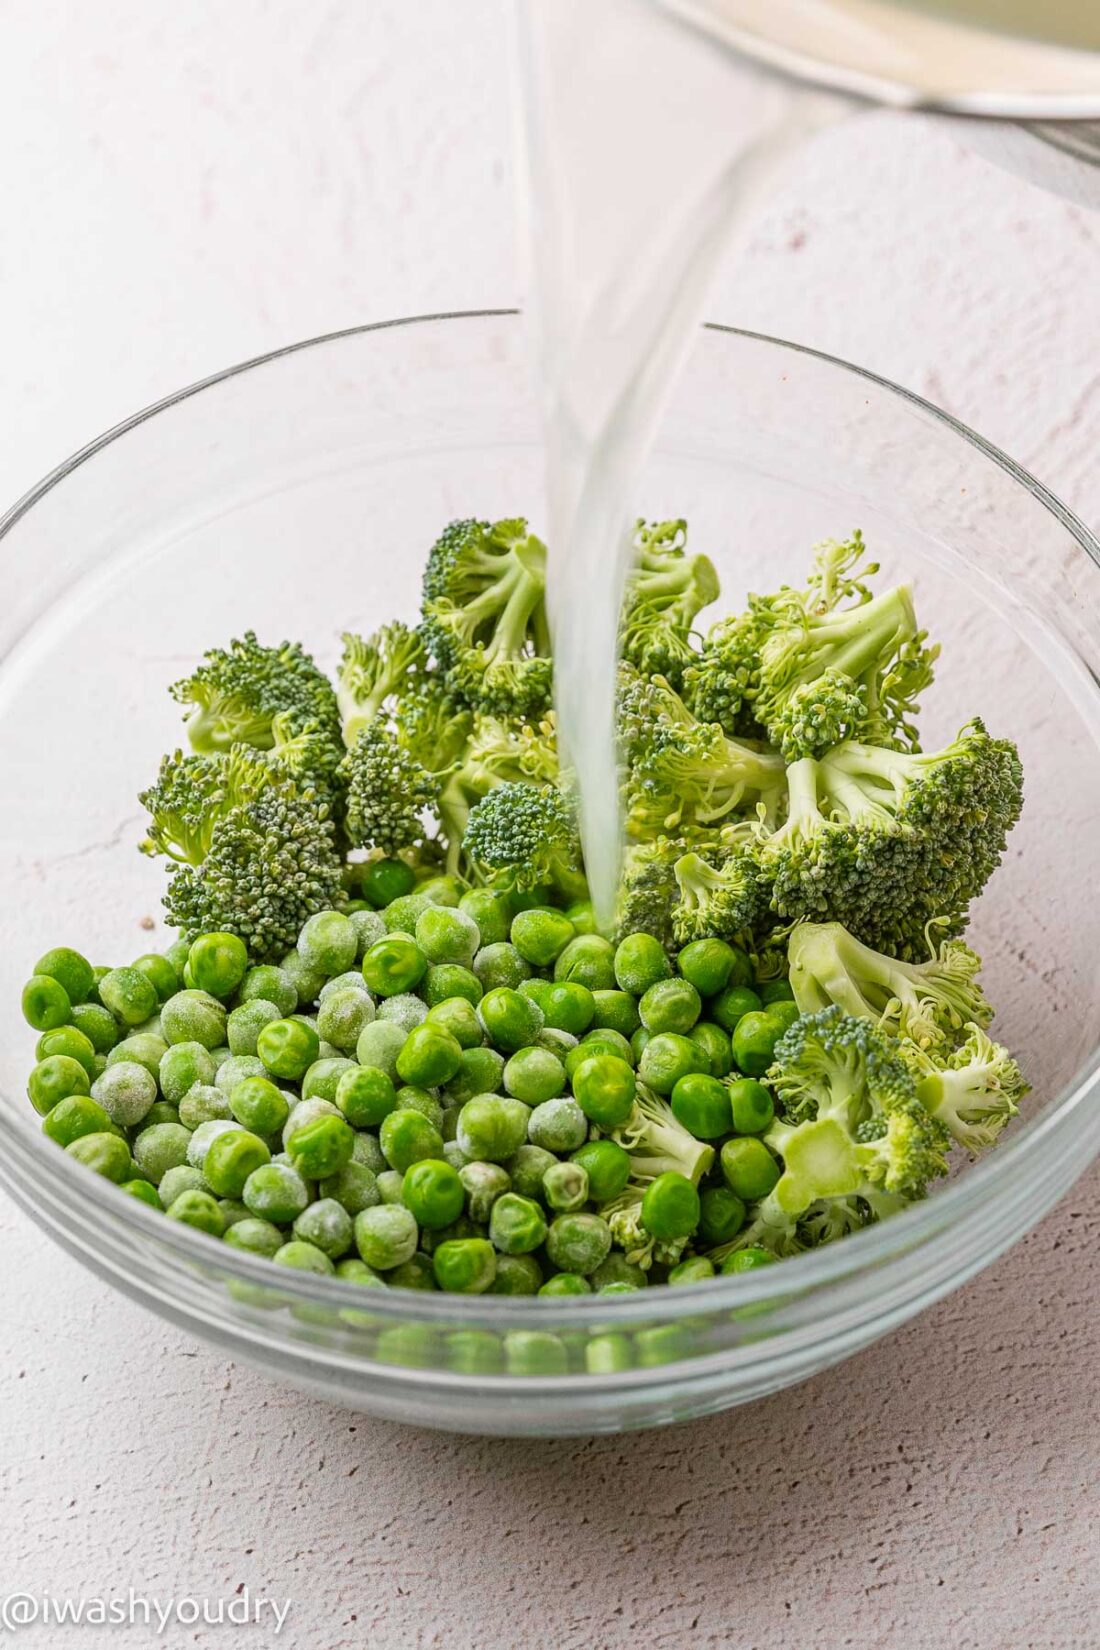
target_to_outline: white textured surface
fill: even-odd
[[[504,1444],[407,1433],[281,1392],[113,1297],[2,1204],[5,1336],[0,1373],[0,1589],[228,1596],[240,1586],[296,1602],[284,1633],[227,1628],[116,1632],[117,1643],[471,1650],[734,1646],[739,1650],[885,1645],[904,1650],[1075,1650],[1099,1643],[1095,1570],[1098,1238],[1095,1174],[1010,1255],[956,1296],[844,1367],[762,1405],[664,1434],[558,1445]],[[8,0],[0,55],[2,415],[0,497],[11,498],[82,441],[138,406],[222,365],[298,337],[388,315],[516,302],[504,17],[489,0],[291,6],[284,0],[195,1],[175,11],[127,0],[77,8],[52,0]],[[711,309],[716,318],[786,334],[866,364],[938,400],[1028,465],[1093,523],[1100,519],[1100,219],[1033,192],[968,155],[930,125],[881,116],[830,134],[796,165],[738,269],[724,270]],[[34,1650],[105,1641],[108,1633],[55,1628],[21,1635]]]

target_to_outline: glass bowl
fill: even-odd
[[[263,637],[297,636],[331,664],[343,630],[415,613],[422,561],[441,524],[459,514],[544,516],[538,423],[520,320],[507,312],[419,319],[334,335],[251,362],[184,391],[113,430],[47,477],[0,522],[0,752],[5,794],[1,865],[9,910],[0,986],[0,1171],[15,1201],[71,1254],[152,1310],[276,1377],[349,1406],[409,1422],[471,1432],[558,1435],[645,1426],[699,1415],[770,1392],[842,1359],[965,1281],[1037,1221],[1100,1150],[1097,1089],[1100,818],[1100,576],[1097,541],[1040,485],[974,434],[914,396],[846,364],[785,343],[721,328],[701,329],[635,500],[639,514],[688,516],[694,545],[715,558],[729,602],[803,573],[810,545],[859,525],[888,570],[914,577],[919,611],[945,650],[924,723],[928,748],[975,714],[1019,740],[1028,781],[1024,817],[971,925],[1003,1039],[1018,1051],[1035,1085],[1023,1117],[989,1159],[962,1171],[920,1207],[836,1245],[759,1272],[620,1297],[529,1301],[376,1291],[279,1270],[160,1216],[91,1174],[43,1138],[23,1091],[35,1040],[19,1016],[20,983],[40,950],[64,942],[117,963],[168,939],[147,931],[158,908],[164,870],[136,853],[143,814],[134,797],[182,732],[166,687],[207,647],[253,626]]]

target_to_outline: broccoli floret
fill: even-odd
[[[188,677],[176,682],[170,691],[179,703],[190,709],[186,730],[191,748],[199,753],[224,753],[237,743],[269,751],[276,745],[276,721],[280,719],[284,739],[311,729],[320,745],[334,748],[339,745],[339,717],[334,692],[326,676],[298,643],[284,642],[275,647],[261,646],[252,630],[226,648],[208,650],[201,665]]]
[[[375,848],[390,856],[422,842],[425,837],[424,813],[437,807],[441,788],[438,778],[426,771],[389,726],[380,720],[363,727],[345,759],[342,770],[346,788],[345,831],[354,847]]]
[[[627,1261],[647,1271],[656,1262],[671,1266],[680,1260],[690,1241],[689,1237],[672,1240],[657,1240],[641,1223],[641,1206],[649,1181],[639,1181],[632,1178],[622,1193],[612,1200],[598,1208],[598,1213],[606,1220],[616,1245],[624,1251]]]
[[[968,908],[1001,860],[1008,835],[1022,806],[1022,768],[1013,742],[992,738],[976,720],[942,751],[930,754],[910,753],[848,741],[831,749],[819,760],[807,756],[787,769],[788,815],[777,831],[760,830],[759,864],[771,883],[773,908],[783,919],[839,920],[862,939],[902,958],[922,955],[926,925],[934,919],[945,934],[958,934],[966,925]]]
[[[942,941],[936,948],[929,941],[923,963],[894,960],[859,941],[839,923],[798,925],[791,934],[788,947],[789,977],[796,1003],[802,1013],[816,1013],[834,1004],[847,1015],[880,1021],[922,1050],[952,1048],[967,1025],[988,1026],[994,1016],[977,979],[982,960],[959,940]]]
[[[337,904],[342,896],[342,868],[326,800],[310,787],[300,787],[276,764],[240,746],[224,757],[175,754],[164,759],[156,784],[140,796],[151,817],[143,852],[164,854],[173,861],[164,902],[170,921],[189,939],[203,932],[231,932],[241,937],[255,961],[271,960],[293,946],[308,916]]]
[[[659,837],[651,843],[628,845],[623,857],[616,915],[616,932],[619,939],[637,931],[651,934],[670,950],[674,944],[672,914],[679,895],[675,867],[687,848],[683,842]]]
[[[749,852],[726,852],[710,849],[708,858],[697,852],[689,852],[675,861],[674,872],[679,897],[672,912],[673,934],[678,945],[685,945],[691,941],[714,936],[730,940],[740,940],[751,933],[766,908],[767,900],[755,861]]]
[[[583,897],[584,880],[581,868],[581,851],[575,811],[569,800],[554,787],[541,787],[525,782],[506,782],[489,791],[470,811],[463,846],[471,861],[490,872],[506,872],[516,888],[524,889],[551,883],[568,897]]]
[[[714,1148],[697,1139],[680,1123],[665,1100],[643,1085],[639,1083],[633,1109],[626,1122],[608,1133],[629,1153],[631,1160],[631,1180],[646,1185],[664,1172],[675,1171],[697,1184],[713,1163]]]
[[[383,626],[367,639],[348,632],[343,637],[344,650],[338,673],[336,694],[345,744],[352,749],[362,729],[372,723],[392,701],[399,700],[414,687],[428,660],[424,637],[399,621]]]
[[[970,1024],[965,1039],[943,1059],[930,1050],[911,1049],[910,1064],[917,1079],[917,1094],[928,1111],[945,1126],[953,1139],[974,1155],[994,1145],[1006,1124],[1019,1112],[1019,1101],[1030,1091],[1017,1063],[1007,1049],[993,1041],[980,1025]]]
[[[620,681],[619,707],[621,736],[626,766],[627,824],[632,834],[644,840],[681,826],[716,827],[738,812],[750,813],[757,809],[766,820],[775,816],[786,790],[785,768],[779,754],[728,738],[717,723],[700,723],[664,677],[646,679],[624,668]]]
[[[661,674],[678,686],[684,669],[697,657],[691,641],[694,620],[701,609],[717,599],[720,584],[712,562],[703,555],[686,556],[684,549],[687,533],[686,522],[679,520],[651,525],[638,521],[634,536],[635,569],[629,579],[620,630],[621,655],[645,675]]]
[[[911,1071],[899,1055],[895,1041],[868,1020],[847,1015],[835,1005],[814,1014],[803,1014],[778,1042],[768,1078],[776,1093],[779,1116],[765,1134],[766,1143],[783,1158],[784,1171],[772,1194],[780,1210],[801,1217],[818,1199],[861,1197],[867,1188],[914,1201],[924,1195],[929,1181],[946,1172],[947,1131],[921,1105]]]
[[[770,730],[785,760],[792,763],[804,757],[821,755],[831,747],[860,733],[867,723],[867,688],[842,671],[827,667],[815,681],[804,683],[794,689],[772,716]]]
[[[429,645],[454,692],[472,708],[525,720],[540,715],[549,707],[552,678],[549,631],[545,607],[545,546],[529,531],[525,521],[518,519],[490,523],[467,520],[450,523],[431,550],[423,581],[423,629]]]

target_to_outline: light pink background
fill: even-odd
[[[230,1597],[239,1586],[295,1603],[280,1638],[259,1627],[115,1631],[114,1644],[405,1650],[678,1650],[682,1647],[944,1650],[1079,1650],[1098,1644],[1096,1440],[1100,1220],[1094,1174],[1008,1256],[962,1292],[845,1366],[763,1404],[663,1434],[545,1445],[455,1439],[376,1424],[276,1389],[115,1298],[1,1203],[5,1326],[0,1364],[0,1589]],[[517,302],[503,12],[491,1],[292,5],[283,0],[195,0],[172,10],[137,0],[9,0],[0,10],[0,361],[0,499],[11,499],[66,453],[136,407],[223,365],[299,337],[388,315]],[[1096,525],[1100,517],[1100,222],[981,163],[929,123],[879,116],[830,134],[795,165],[739,267],[722,271],[710,313],[841,353],[927,394],[1007,449]],[[29,1650],[98,1643],[100,1636],[56,1627],[20,1635]]]

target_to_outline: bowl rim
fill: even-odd
[[[879,1267],[924,1246],[967,1215],[974,1215],[1013,1178],[1018,1160],[1051,1137],[1061,1135],[1100,1084],[1100,1044],[1038,1116],[1027,1120],[994,1152],[932,1196],[886,1221],[796,1257],[796,1264],[711,1279],[661,1292],[660,1317],[666,1321],[760,1301],[777,1308],[868,1268]],[[233,1276],[242,1283],[277,1289],[291,1299],[365,1308],[362,1286],[280,1267],[276,1284],[270,1262],[164,1217],[135,1198],[118,1196],[116,1187],[51,1147],[51,1181],[59,1177],[80,1202],[200,1270]],[[418,326],[517,319],[524,313],[514,306],[429,313],[352,326],[291,343],[224,368],[147,405],[82,446],[16,500],[0,518],[0,544],[27,513],[66,478],[108,446],[156,416],[209,389],[295,354],[376,333]],[[603,1296],[543,1298],[535,1305],[520,1298],[394,1290],[370,1292],[370,1312],[395,1319],[452,1319],[466,1315],[496,1327],[591,1328],[594,1316],[620,1326],[655,1318],[649,1290],[611,1298]],[[1027,490],[1061,525],[1100,569],[1100,539],[1032,474],[967,425],[922,396],[877,373],[813,347],[752,330],[705,321],[702,331],[757,343],[794,356],[804,356],[884,390],[947,428]],[[44,1137],[33,1125],[35,1114],[0,1094],[0,1126],[24,1144],[32,1160],[45,1160]],[[1094,1150],[1077,1153],[1075,1180],[1100,1152],[1100,1133]]]

